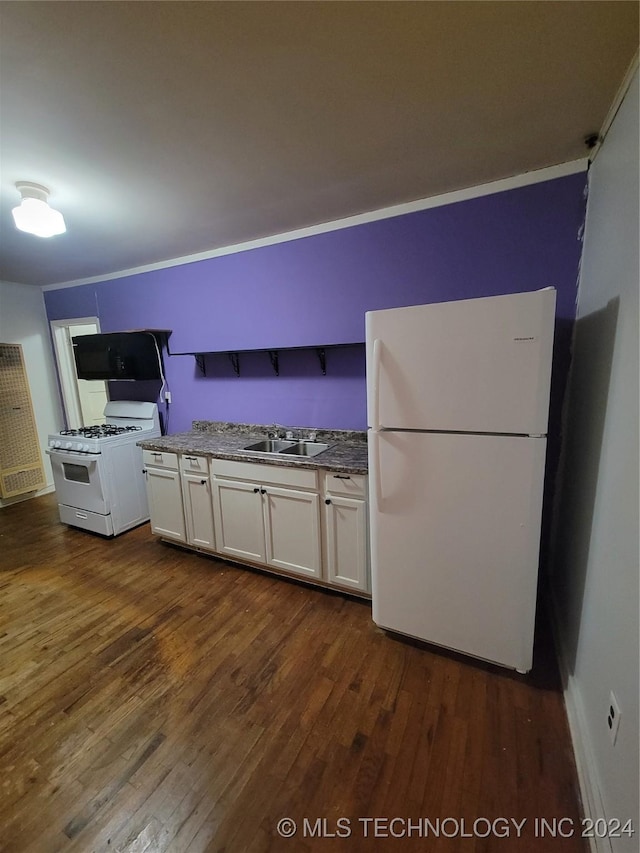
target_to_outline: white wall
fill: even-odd
[[[18,343],[22,345],[44,463],[47,483],[47,490],[53,487],[53,478],[48,456],[44,454],[48,434],[59,430],[63,424],[63,418],[42,291],[39,287],[5,282],[0,282],[0,343]],[[16,501],[0,501],[0,507]]]
[[[639,633],[638,438],[639,357],[638,344],[639,292],[638,199],[639,190],[638,71],[590,171],[589,193],[572,368],[569,389],[566,432],[552,582],[557,627],[567,679],[566,700],[588,811],[600,810],[606,818],[633,819],[636,835],[600,843],[598,849],[638,853],[640,841],[638,766]],[[609,740],[607,717],[610,690],[614,690],[621,709],[620,728],[615,747]]]

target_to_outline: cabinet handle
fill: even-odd
[[[201,486],[202,485],[206,484],[207,480],[205,479],[201,479],[200,482]]]
[[[155,457],[162,457],[162,453],[160,452],[152,452],[151,455]]]
[[[142,472],[142,473],[146,475],[147,473],[147,469],[144,469],[143,467]]]
[[[267,494],[267,493],[266,489],[261,489],[260,491],[262,495]]]
[[[331,504],[331,500],[329,499],[325,499],[325,503],[326,505],[330,505]]]
[[[192,461],[196,461],[197,459],[197,457],[191,456],[185,456],[184,458],[187,460]]]
[[[343,479],[347,480],[351,479],[350,475],[345,475],[337,474],[332,476],[337,479]]]
[[[259,493],[260,491],[261,490],[257,487],[256,486],[253,490],[254,493]]]

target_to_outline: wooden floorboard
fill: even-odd
[[[0,850],[7,853],[263,853],[270,851],[427,851],[431,853],[584,853],[576,774],[558,676],[546,625],[539,625],[534,671],[526,677],[385,634],[372,623],[368,603],[237,567],[157,542],[146,525],[109,541],[59,524],[54,494],[0,510]],[[564,838],[536,833],[536,818],[572,820],[576,832]],[[298,832],[291,838],[280,837],[276,828],[283,817],[295,820]]]

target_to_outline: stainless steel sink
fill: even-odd
[[[321,442],[301,442],[294,445],[281,451],[280,450],[281,455],[287,455],[309,457],[313,457],[325,451],[329,448],[329,445]]]
[[[242,449],[249,451],[268,453],[277,453],[293,446],[295,443],[294,441],[277,439],[265,439],[254,443]]]
[[[305,457],[313,457],[323,452],[329,448],[329,444],[313,441],[299,441],[276,439],[264,439],[249,445],[242,449],[249,452],[269,453]]]

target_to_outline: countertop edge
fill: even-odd
[[[345,449],[352,447],[346,443],[341,443],[329,448],[317,457],[298,459],[278,455],[250,452],[237,448],[228,449],[205,447],[203,442],[197,440],[200,436],[193,436],[193,443],[185,442],[185,437],[183,433],[178,441],[171,441],[172,435],[142,440],[136,443],[144,450],[182,454],[188,453],[212,458],[243,462],[250,462],[273,465],[280,467],[299,468],[310,470],[326,470],[344,473],[368,475],[368,467],[366,463],[359,460],[353,463],[335,458],[336,446]],[[236,437],[239,441],[246,442],[248,437],[245,435]],[[207,443],[216,437],[209,433],[206,437]],[[362,445],[358,446],[354,444],[352,449],[362,451]],[[325,459],[319,458],[326,455]]]

